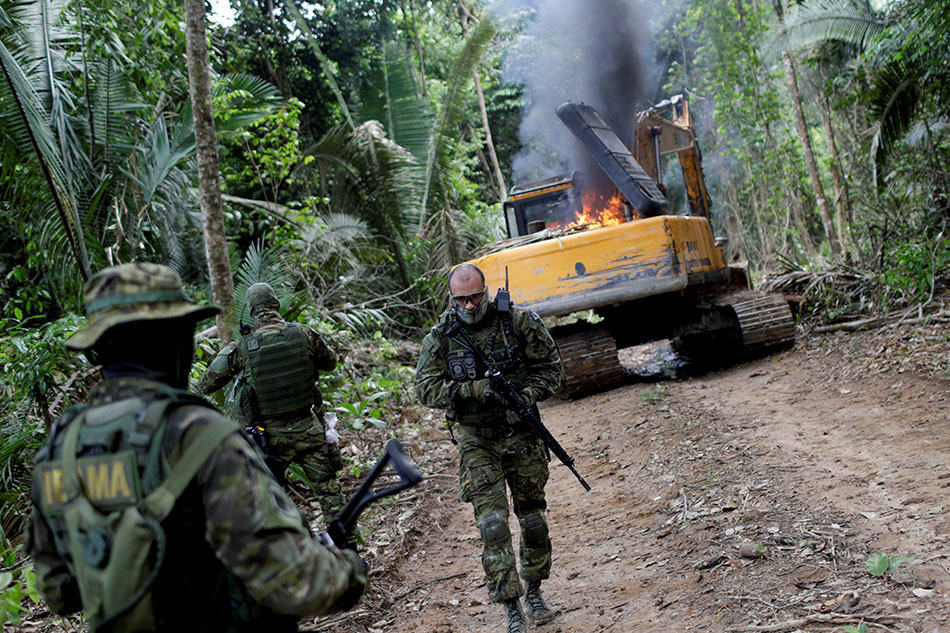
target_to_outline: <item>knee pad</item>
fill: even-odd
[[[485,514],[480,521],[480,527],[483,543],[486,545],[496,545],[510,540],[510,532],[509,527],[506,521],[498,511],[492,511]]]
[[[522,525],[522,532],[525,542],[532,544],[542,544],[547,542],[548,538],[548,528],[542,512],[534,512],[523,518]]]

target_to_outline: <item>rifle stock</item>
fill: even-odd
[[[367,506],[374,501],[418,484],[422,478],[422,474],[405,452],[398,440],[392,438],[387,444],[384,452],[373,469],[347,504],[339,516],[328,525],[326,532],[321,534],[321,539],[325,544],[327,539],[333,544],[339,547],[344,546],[347,534],[354,528],[357,520]],[[397,484],[375,492],[372,487],[387,465],[391,465],[400,480]]]
[[[451,339],[454,332],[460,333],[465,342],[452,338],[455,342],[472,352],[487,369],[486,376],[490,381],[492,386],[514,406],[515,411],[520,417],[542,441],[549,450],[558,458],[561,463],[568,467],[586,491],[590,491],[591,487],[578,472],[574,465],[574,460],[563,448],[519,394],[512,383],[504,376],[491,359],[486,356],[471,339],[463,328],[456,322],[446,335]]]

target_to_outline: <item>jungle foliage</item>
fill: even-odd
[[[485,0],[326,0],[318,5],[264,0],[232,0],[233,24],[213,15],[210,32],[215,118],[237,313],[247,285],[263,279],[278,287],[289,317],[316,325],[345,350],[362,339],[416,336],[443,306],[446,267],[470,257],[476,247],[502,237],[500,193],[488,157],[497,154],[505,182],[513,185],[511,163],[520,148],[521,109],[533,96],[502,79],[507,56],[528,26],[561,0],[488,4]],[[625,104],[631,112],[676,93],[688,94],[695,113],[714,210],[713,223],[733,260],[748,259],[754,271],[798,274],[789,289],[814,293],[808,307],[831,319],[936,301],[944,290],[950,211],[950,3],[946,0],[896,0],[878,8],[863,0],[806,0],[800,4],[757,0],[628,0],[653,26],[652,84],[642,103]],[[195,183],[194,145],[180,2],[123,3],[110,0],[0,0],[0,301],[2,308],[0,496],[22,501],[31,454],[65,404],[82,396],[96,370],[55,344],[82,323],[82,281],[101,266],[140,259],[164,262],[177,269],[198,301],[209,295]],[[841,258],[832,257],[795,127],[782,60],[785,52],[795,61],[809,135],[834,209],[834,230],[843,246]],[[371,422],[381,400],[401,401],[406,375],[384,373],[364,388],[336,387],[353,418]],[[864,291],[843,302],[835,294],[835,270],[862,280]],[[22,517],[23,504],[4,504],[0,522],[8,535]],[[196,370],[208,361],[218,341],[201,338]],[[480,113],[484,104],[495,147],[489,148]]]

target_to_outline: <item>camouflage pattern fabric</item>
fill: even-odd
[[[104,269],[88,280],[85,290],[85,302],[88,321],[86,326],[71,336],[65,343],[67,348],[75,350],[85,350],[94,346],[103,333],[114,326],[135,321],[181,318],[189,318],[196,322],[220,312],[216,306],[199,306],[192,304],[184,291],[180,278],[175,271],[165,266],[147,263],[132,263]]]
[[[512,325],[521,356],[519,364],[509,370],[499,358],[494,358],[505,375],[521,385],[521,394],[528,404],[533,404],[551,396],[559,388],[561,377],[560,356],[552,337],[536,314],[513,306],[511,313]],[[466,412],[473,411],[473,399],[471,395],[471,382],[451,380],[445,357],[455,345],[443,335],[455,317],[454,311],[450,309],[442,314],[438,323],[423,340],[421,356],[417,364],[415,387],[420,400],[428,406],[445,409],[449,418],[463,424]],[[487,353],[498,349],[503,339],[500,315],[492,308],[478,327],[465,327],[471,338]],[[505,416],[505,410],[495,406],[493,412],[497,422]]]
[[[269,421],[266,427],[268,435],[267,454],[286,464],[298,463],[309,480],[322,511],[325,525],[327,525],[341,513],[346,503],[337,474],[342,466],[342,461],[337,444],[327,444],[324,424],[316,417],[296,422]]]
[[[521,526],[520,575],[526,580],[544,580],[549,577],[551,565],[551,546],[544,514],[546,507],[544,487],[548,479],[547,452],[542,442],[530,431],[521,431],[505,439],[491,440],[462,434],[459,440],[459,482],[460,498],[473,504],[475,520],[483,539],[482,563],[488,582],[488,588],[492,602],[500,602],[522,595],[511,539],[506,485],[511,490],[512,506]],[[491,513],[496,513],[499,525],[490,525]]]
[[[482,559],[492,602],[501,602],[523,594],[512,544],[506,488],[510,490],[515,513],[521,526],[520,574],[523,579],[543,580],[549,577],[551,564],[551,546],[544,514],[546,507],[544,488],[548,478],[548,452],[539,439],[504,405],[479,403],[475,396],[474,381],[484,374],[484,368],[477,368],[474,379],[452,380],[446,357],[455,351],[456,345],[444,335],[455,316],[451,309],[443,314],[439,322],[425,338],[416,373],[415,388],[420,401],[425,405],[446,410],[447,422],[459,425],[459,487],[461,500],[472,503],[483,544]],[[519,358],[505,364],[501,316],[493,308],[477,326],[466,326],[466,331],[483,352],[490,354],[506,376],[520,386],[521,395],[530,404],[546,399],[558,388],[561,377],[560,357],[552,337],[535,313],[513,307],[511,314],[514,337],[519,349]]]
[[[338,446],[327,444],[322,420],[322,399],[319,391],[314,386],[316,417],[310,414],[302,418],[274,418],[248,421],[263,427],[270,436],[267,451],[268,455],[287,464],[299,463],[312,484],[314,492],[323,511],[325,523],[329,523],[346,503],[336,474],[341,466]],[[200,394],[209,394],[224,387],[245,368],[245,360],[237,343],[232,342],[223,348],[199,380],[196,388]],[[249,308],[254,318],[254,332],[260,332],[282,328],[286,323],[279,313],[279,301],[268,284],[254,284],[248,290],[247,296]],[[308,348],[315,370],[332,370],[336,365],[336,356],[320,335],[309,326],[297,324],[306,334]]]
[[[364,566],[355,552],[317,545],[292,501],[274,480],[259,452],[235,427],[235,431],[203,465],[162,526],[170,543],[166,559],[153,589],[155,609],[166,629],[198,630],[202,621],[215,630],[232,630],[227,623],[238,605],[222,583],[227,568],[234,583],[251,598],[252,611],[295,616],[332,613],[341,597],[366,583]],[[70,571],[69,556],[57,551],[53,532],[60,524],[56,516],[43,515],[38,490],[33,491],[34,504],[26,535],[27,550],[33,557],[39,590],[52,611],[63,615],[83,608],[75,579]],[[227,420],[213,409],[187,404],[171,411],[162,437],[162,478],[172,472],[184,449],[204,426]],[[117,378],[100,383],[92,391],[88,402],[90,410],[133,397],[149,398],[162,384],[138,378]],[[113,630],[125,632],[120,618]]]

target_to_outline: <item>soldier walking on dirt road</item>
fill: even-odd
[[[34,559],[37,588],[52,612],[62,614],[84,611],[90,630],[120,633],[136,631],[296,631],[298,617],[348,609],[356,604],[366,584],[366,566],[355,551],[325,546],[313,539],[303,517],[267,468],[260,453],[230,420],[186,390],[194,352],[193,333],[196,323],[217,313],[217,307],[191,304],[177,273],[163,265],[136,263],[104,269],[88,280],[85,295],[88,324],[66,340],[66,347],[83,352],[102,367],[103,381],[93,388],[86,403],[70,407],[52,426],[46,443],[37,453],[32,494],[33,508],[26,535],[26,550]]]
[[[197,390],[203,394],[213,393],[234,379],[237,414],[250,429],[279,480],[290,463],[299,463],[311,483],[327,525],[340,514],[346,504],[337,473],[343,466],[338,444],[327,441],[322,399],[316,384],[319,370],[332,370],[336,365],[335,355],[318,333],[306,325],[286,322],[280,315],[280,303],[272,287],[265,283],[256,283],[247,288],[246,299],[254,325],[252,331],[222,349],[199,380]]]
[[[546,504],[544,488],[548,478],[548,451],[542,442],[512,410],[506,399],[494,391],[475,355],[447,334],[457,323],[517,388],[522,398],[531,406],[555,393],[561,378],[560,356],[552,338],[536,313],[514,307],[502,311],[490,300],[483,272],[472,264],[461,264],[450,272],[448,282],[452,306],[424,339],[415,382],[417,394],[425,405],[446,410],[446,423],[459,429],[459,498],[472,504],[483,544],[482,560],[492,601],[505,605],[509,633],[524,633],[526,625],[520,602],[522,594],[535,625],[549,623],[555,616],[542,599],[540,582],[550,577],[551,547],[545,514]],[[511,538],[506,487],[511,491],[514,512],[521,527],[520,574],[527,584],[522,589]]]

